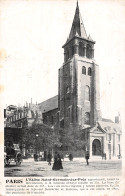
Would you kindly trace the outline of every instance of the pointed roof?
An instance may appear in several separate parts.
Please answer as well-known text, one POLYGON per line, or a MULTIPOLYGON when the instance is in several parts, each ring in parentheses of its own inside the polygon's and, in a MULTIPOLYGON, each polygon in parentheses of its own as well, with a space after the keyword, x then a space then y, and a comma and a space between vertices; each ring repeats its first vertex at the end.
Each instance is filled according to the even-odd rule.
POLYGON ((75 35, 76 37, 76 35, 81 37, 87 39, 87 34, 82 20, 81 15, 79 9, 78 2, 77 0, 77 4, 74 18, 71 29, 69 36, 69 40, 73 38, 75 35))

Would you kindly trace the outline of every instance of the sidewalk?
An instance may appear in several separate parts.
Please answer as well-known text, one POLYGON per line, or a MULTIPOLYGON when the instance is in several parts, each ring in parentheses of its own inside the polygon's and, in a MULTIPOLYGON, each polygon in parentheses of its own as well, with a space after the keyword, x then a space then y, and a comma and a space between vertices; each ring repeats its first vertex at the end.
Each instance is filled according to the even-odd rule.
MULTIPOLYGON (((101 158, 103 157, 91 157, 89 160, 89 162, 98 162, 96 161, 100 162, 103 161, 101 162, 105 162, 109 161, 107 162, 111 161, 109 162, 116 161, 120 161, 123 159, 118 159, 117 157, 112 159, 105 159, 107 160, 103 159, 101 158)), ((77 157, 73 158, 73 163, 74 161, 79 162, 86 162, 85 158, 83 157, 77 157)), ((24 164, 26 162, 37 162, 33 160, 35 159, 33 158, 29 158, 27 159, 23 159, 24 164)), ((62 159, 62 162, 66 162, 70 162, 69 158, 64 158, 64 161, 62 159)), ((37 161, 39 162, 43 162, 44 163, 45 162, 46 164, 46 161, 37 161)), ((53 158, 52 161, 53 163, 53 158)))
POLYGON ((32 176, 47 177, 57 176, 61 177, 80 176, 116 176, 114 175, 118 176, 121 175, 122 171, 122 162, 118 160, 117 161, 111 160, 101 160, 95 161, 89 160, 89 165, 87 165, 85 159, 83 158, 74 158, 74 160, 73 161, 69 161, 68 158, 66 160, 62 161, 63 169, 58 171, 52 170, 53 162, 53 160, 51 165, 52 166, 48 165, 47 161, 34 161, 34 159, 28 158, 30 159, 25 159, 20 166, 17 166, 15 163, 9 166, 10 167, 5 167, 5 176, 18 176, 16 177, 23 176, 32 176))

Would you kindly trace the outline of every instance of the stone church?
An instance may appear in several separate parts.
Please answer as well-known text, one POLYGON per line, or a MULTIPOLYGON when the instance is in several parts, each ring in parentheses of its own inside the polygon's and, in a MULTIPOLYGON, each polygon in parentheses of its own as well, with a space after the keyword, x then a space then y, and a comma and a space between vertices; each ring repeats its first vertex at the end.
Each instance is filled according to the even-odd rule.
POLYGON ((94 48, 95 42, 90 35, 88 36, 85 29, 80 13, 78 2, 77 3, 76 10, 69 35, 66 43, 62 46, 64 50, 64 62, 62 66, 59 70, 58 79, 58 95, 47 100, 39 104, 39 109, 42 113, 43 117, 43 122, 51 126, 55 126, 58 124, 58 128, 68 129, 66 128, 72 129, 77 131, 78 127, 84 131, 85 135, 86 149, 88 149, 90 154, 90 158, 95 156, 100 156, 100 157, 104 154, 106 154, 107 159, 117 158, 121 158, 121 138, 122 134, 120 122, 118 117, 115 118, 115 123, 111 120, 102 118, 100 107, 99 67, 94 58, 94 48))

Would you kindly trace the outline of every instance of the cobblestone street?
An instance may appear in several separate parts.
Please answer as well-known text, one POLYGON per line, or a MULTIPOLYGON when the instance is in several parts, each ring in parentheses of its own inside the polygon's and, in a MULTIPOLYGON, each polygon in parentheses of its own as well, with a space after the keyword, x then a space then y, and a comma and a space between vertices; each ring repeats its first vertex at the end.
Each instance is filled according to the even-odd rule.
POLYGON ((5 176, 30 176, 48 177, 57 176, 61 177, 80 176, 120 176, 122 173, 122 161, 120 160, 100 160, 94 161, 96 160, 90 160, 89 162, 89 166, 86 165, 85 159, 73 159, 75 160, 71 161, 66 160, 62 161, 63 167, 63 169, 58 171, 53 171, 52 168, 52 164, 50 167, 47 162, 41 161, 36 162, 32 160, 24 160, 20 166, 16 166, 15 163, 11 163, 10 166, 5 167, 5 176))

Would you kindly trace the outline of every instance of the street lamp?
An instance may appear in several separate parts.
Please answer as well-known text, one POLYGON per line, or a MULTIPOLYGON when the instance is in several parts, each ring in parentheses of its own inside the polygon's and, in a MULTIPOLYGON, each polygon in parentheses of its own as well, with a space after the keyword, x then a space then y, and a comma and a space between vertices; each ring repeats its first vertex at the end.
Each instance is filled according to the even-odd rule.
POLYGON ((37 154, 37 139, 39 135, 37 133, 36 135, 36 156, 37 154))
POLYGON ((50 127, 52 128, 52 157, 54 157, 54 126, 50 127))

